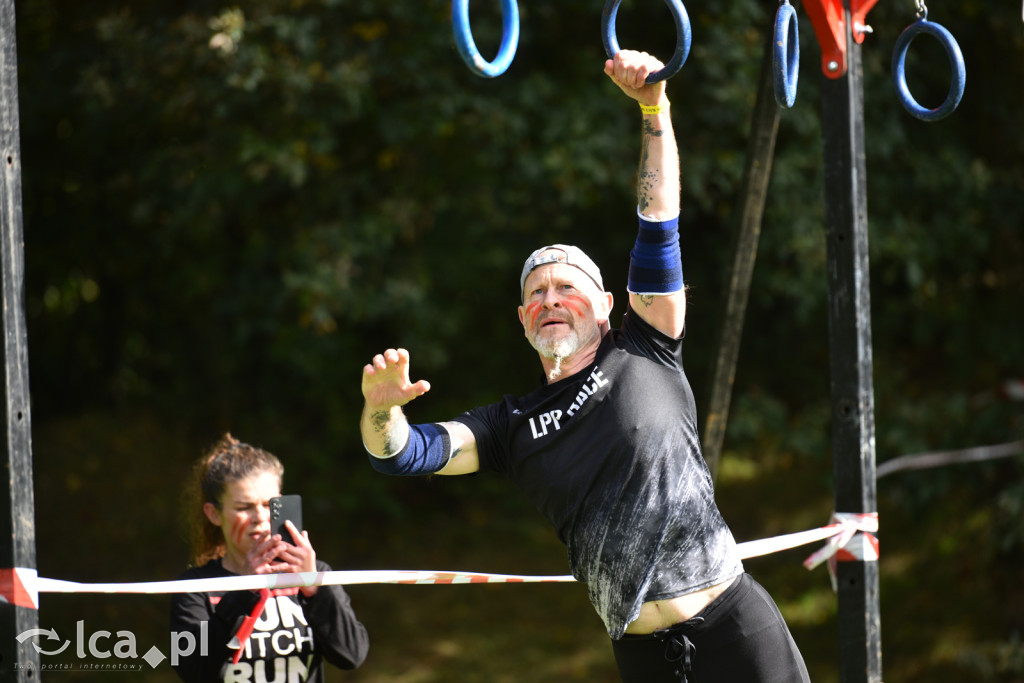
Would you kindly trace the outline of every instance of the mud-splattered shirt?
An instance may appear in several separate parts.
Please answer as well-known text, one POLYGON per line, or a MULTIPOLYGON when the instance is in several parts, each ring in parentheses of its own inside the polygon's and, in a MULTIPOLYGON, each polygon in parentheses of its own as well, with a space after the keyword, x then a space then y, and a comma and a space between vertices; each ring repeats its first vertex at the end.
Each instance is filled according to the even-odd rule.
POLYGON ((505 396, 501 402, 474 409, 456 418, 471 429, 477 442, 481 471, 498 471, 509 477, 548 519, 567 548, 572 574, 587 585, 590 598, 613 640, 621 638, 627 625, 637 617, 644 601, 670 598, 707 588, 743 572, 735 541, 714 500, 712 481, 700 450, 693 394, 682 368, 681 340, 672 339, 647 324, 633 310, 626 310, 621 329, 606 333, 592 366, 522 397, 505 396))

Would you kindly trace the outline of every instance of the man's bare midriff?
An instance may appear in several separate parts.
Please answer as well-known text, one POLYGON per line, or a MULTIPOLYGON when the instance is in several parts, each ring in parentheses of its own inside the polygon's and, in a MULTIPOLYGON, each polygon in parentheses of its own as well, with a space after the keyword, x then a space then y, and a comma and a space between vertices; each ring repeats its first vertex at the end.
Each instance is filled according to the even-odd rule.
POLYGON ((643 603, 638 618, 628 625, 625 632, 629 634, 639 635, 646 634, 689 620, 695 616, 724 592, 736 579, 735 577, 724 582, 703 590, 664 600, 656 600, 643 603))

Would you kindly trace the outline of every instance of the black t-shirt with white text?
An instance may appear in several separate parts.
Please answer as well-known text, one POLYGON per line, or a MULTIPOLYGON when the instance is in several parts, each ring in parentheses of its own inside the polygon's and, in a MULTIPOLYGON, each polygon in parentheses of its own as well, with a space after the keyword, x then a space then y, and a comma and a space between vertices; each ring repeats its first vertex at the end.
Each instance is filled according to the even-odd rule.
MULTIPOLYGON (((324 679, 323 660, 343 669, 354 669, 364 661, 368 650, 367 631, 353 611, 349 597, 341 586, 321 586, 311 598, 302 595, 299 588, 274 589, 255 625, 238 663, 231 662, 236 651, 227 647, 245 617, 256 607, 258 597, 255 591, 218 591, 175 594, 172 600, 170 624, 173 638, 183 638, 190 633, 194 649, 171 665, 185 683, 256 683, 269 681, 321 683, 324 679)), ((180 579, 197 579, 237 576, 223 567, 220 558, 182 573, 180 579)), ((330 571, 330 566, 318 559, 317 571, 330 571)))
POLYGON ((592 366, 522 397, 507 395, 500 402, 471 410, 455 419, 470 428, 476 440, 481 471, 497 471, 509 477, 548 519, 567 548, 573 576, 587 584, 589 596, 612 638, 620 638, 645 601, 670 598, 708 588, 744 571, 735 541, 714 500, 712 479, 701 454, 693 395, 682 366, 681 339, 671 339, 627 309, 621 329, 605 334, 592 366))

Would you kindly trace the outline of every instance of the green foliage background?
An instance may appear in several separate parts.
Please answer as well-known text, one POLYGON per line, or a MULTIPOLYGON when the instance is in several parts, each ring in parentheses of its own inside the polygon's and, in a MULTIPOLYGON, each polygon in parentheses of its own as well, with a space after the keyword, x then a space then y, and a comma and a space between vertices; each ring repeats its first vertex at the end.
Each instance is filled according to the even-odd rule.
MULTIPOLYGON (((303 494, 317 551, 337 568, 419 568, 562 574, 565 556, 537 515, 496 478, 400 481, 377 476, 367 468, 357 432, 360 370, 373 354, 392 345, 411 349, 414 374, 435 387, 409 410, 416 422, 438 419, 536 384, 536 360, 517 332, 515 283, 522 258, 538 244, 569 240, 592 252, 613 292, 622 292, 633 227, 639 116, 602 74, 599 2, 520 3, 522 35, 513 66, 496 80, 472 76, 454 51, 448 3, 435 0, 98 1, 19 0, 17 17, 28 315, 40 575, 86 581, 172 579, 187 562, 177 508, 190 463, 225 430, 281 455, 288 469, 286 489, 303 494)), ((924 125, 904 112, 892 91, 889 58, 898 33, 913 21, 914 2, 878 3, 864 49, 872 308, 878 458, 1021 439, 1023 406, 999 393, 1006 379, 1023 377, 1024 289, 1024 39, 1018 5, 966 0, 931 4, 929 18, 954 32, 968 64, 967 90, 955 115, 924 125)), ((801 11, 801 76, 796 107, 783 112, 719 484, 720 503, 741 541, 818 526, 832 513, 819 51, 809 22, 801 11)), ((902 475, 881 481, 883 653, 887 680, 1023 681, 1020 567, 1024 554, 1022 461, 1018 459, 902 475)), ((350 591, 371 632, 373 651, 364 669, 338 679, 378 682, 615 680, 610 650, 580 587, 382 587, 350 591)), ((686 359, 699 402, 705 401, 761 56, 777 3, 736 0, 688 6, 695 36, 690 60, 668 86, 684 164, 683 264, 692 293, 686 359)), ((801 550, 747 563, 786 612, 816 681, 836 681, 835 606, 826 578, 800 569, 801 550)), ((151 644, 166 641, 166 600, 136 597, 43 597, 40 624, 70 633, 81 618, 89 628, 130 629, 151 644)), ((675 39, 663 2, 632 2, 619 12, 619 43, 668 56, 675 39)), ((946 57, 927 39, 918 39, 906 68, 919 100, 934 107, 948 88, 946 57)), ((497 3, 472 3, 474 33, 483 53, 501 37, 497 3)), ((171 680, 166 663, 145 680, 171 680)))

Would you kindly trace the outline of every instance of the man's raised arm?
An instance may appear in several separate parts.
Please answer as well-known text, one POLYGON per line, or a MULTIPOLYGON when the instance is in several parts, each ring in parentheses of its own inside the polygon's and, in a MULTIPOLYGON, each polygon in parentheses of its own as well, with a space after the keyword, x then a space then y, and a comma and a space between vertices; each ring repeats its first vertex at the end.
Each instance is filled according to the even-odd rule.
POLYGON ((642 117, 642 151, 639 167, 637 192, 640 227, 637 242, 632 252, 628 286, 632 308, 651 325, 673 338, 679 338, 683 333, 686 304, 678 241, 678 220, 680 209, 680 171, 679 158, 664 81, 646 85, 647 75, 663 67, 662 63, 646 53, 621 51, 605 64, 605 72, 620 89, 640 105, 642 117))

